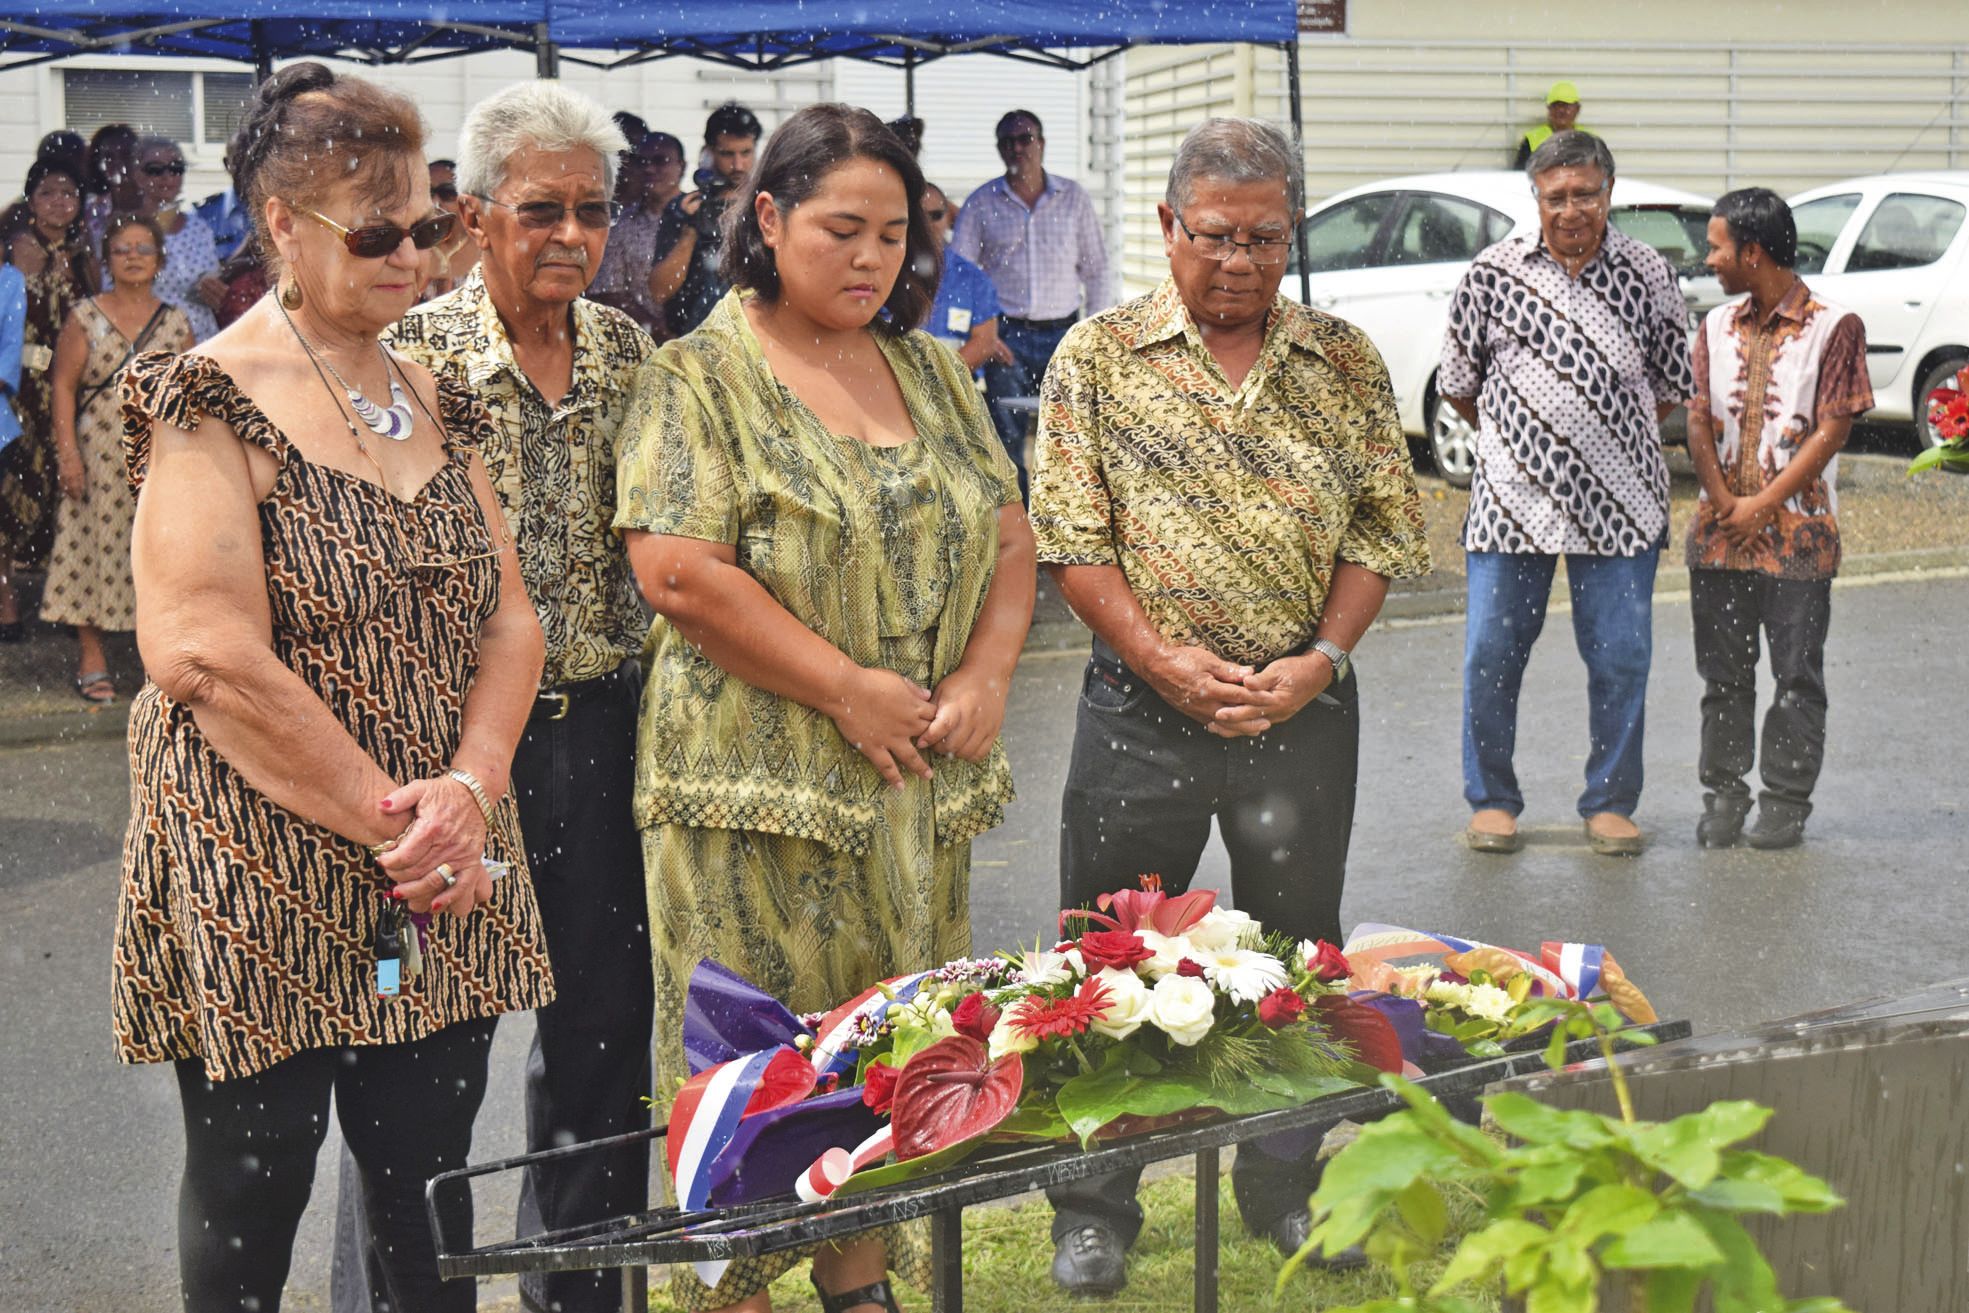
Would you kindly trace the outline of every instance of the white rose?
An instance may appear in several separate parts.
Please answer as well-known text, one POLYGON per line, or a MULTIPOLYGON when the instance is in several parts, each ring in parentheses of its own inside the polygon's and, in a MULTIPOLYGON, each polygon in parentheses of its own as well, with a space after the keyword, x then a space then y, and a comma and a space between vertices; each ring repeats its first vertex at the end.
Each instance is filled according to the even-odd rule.
POLYGON ((1037 1039, 1016 1029, 1011 1022, 1011 1009, 1009 1005, 989 1035, 987 1044, 988 1058, 993 1061, 1009 1054, 1021 1054, 1037 1048, 1037 1039))
POLYGON ((1186 933, 1190 941, 1198 947, 1210 951, 1240 947, 1248 936, 1255 942, 1261 932, 1258 923, 1247 914, 1232 908, 1215 907, 1186 933))
POLYGON ((1132 1035, 1148 1017, 1151 1004, 1151 991, 1133 970, 1106 968, 1097 973, 1096 979, 1107 988, 1108 1008, 1105 1014, 1091 1023, 1092 1030, 1118 1040, 1125 1039, 1132 1035))
POLYGON ((1194 1046, 1209 1032, 1214 1020, 1215 993, 1202 979, 1172 975, 1159 980, 1151 992, 1149 1021, 1176 1043, 1185 1046, 1194 1046))
POLYGON ((1186 936, 1165 936, 1150 929, 1137 932, 1146 947, 1151 950, 1152 956, 1138 964, 1138 968, 1154 980, 1175 973, 1182 960, 1196 957, 1199 952, 1186 936))

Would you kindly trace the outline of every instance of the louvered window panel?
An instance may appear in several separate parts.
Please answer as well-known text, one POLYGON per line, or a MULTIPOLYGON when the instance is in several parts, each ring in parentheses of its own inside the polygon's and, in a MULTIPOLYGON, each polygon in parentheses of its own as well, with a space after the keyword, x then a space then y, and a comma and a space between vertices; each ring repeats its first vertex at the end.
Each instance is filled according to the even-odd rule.
POLYGON ((66 127, 87 137, 108 123, 129 123, 141 135, 155 135, 186 143, 194 138, 192 72, 89 69, 63 70, 66 127))
POLYGON ((251 73, 202 73, 204 98, 203 111, 204 141, 217 144, 228 142, 244 116, 254 83, 251 73))

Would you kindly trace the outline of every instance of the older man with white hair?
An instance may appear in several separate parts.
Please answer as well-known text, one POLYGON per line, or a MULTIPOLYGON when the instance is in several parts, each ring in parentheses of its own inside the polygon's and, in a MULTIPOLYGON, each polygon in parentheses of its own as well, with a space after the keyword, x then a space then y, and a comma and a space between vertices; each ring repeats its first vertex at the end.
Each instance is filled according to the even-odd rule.
MULTIPOLYGON (((1352 653, 1381 607, 1389 580, 1429 568, 1420 504, 1385 365, 1359 328, 1278 295, 1303 191, 1298 149, 1277 126, 1254 119, 1207 119, 1179 146, 1159 215, 1171 274, 1156 290, 1075 325, 1051 360, 1041 392, 1040 433, 1031 508, 1039 556, 1093 636, 1062 809, 1061 905, 1073 908, 1158 871, 1171 894, 1188 888, 1215 821, 1229 854, 1235 906, 1292 938, 1340 940, 1339 908, 1354 807, 1360 721, 1352 653)), ((1142 1223, 1132 1178, 1122 1175, 1053 1188, 1056 1281, 1073 1292, 1112 1292, 1125 1282, 1123 1253, 1142 1223)), ((1305 1239, 1314 1169, 1294 1146, 1242 1146, 1232 1176, 1245 1223, 1290 1253, 1305 1239)))
MULTIPOLYGON (((512 782, 556 980, 558 999, 539 1011, 526 1071, 527 1141, 531 1152, 647 1128, 653 998, 640 847, 630 808, 640 675, 636 664, 648 623, 613 527, 618 433, 638 367, 655 347, 625 314, 581 298, 601 262, 614 218, 614 165, 625 139, 603 106, 553 81, 511 85, 477 104, 464 122, 458 151, 459 213, 483 255, 457 290, 410 311, 388 336, 395 351, 466 384, 496 421, 489 433, 453 436, 476 441, 517 545, 525 585, 547 639, 545 669, 534 709, 512 763, 512 782)), ((559 1229, 647 1207, 647 1142, 530 1169, 521 1183, 520 1234, 559 1229)), ((615 1275, 582 1271, 527 1278, 520 1289, 526 1307, 568 1313, 620 1307, 615 1275)))

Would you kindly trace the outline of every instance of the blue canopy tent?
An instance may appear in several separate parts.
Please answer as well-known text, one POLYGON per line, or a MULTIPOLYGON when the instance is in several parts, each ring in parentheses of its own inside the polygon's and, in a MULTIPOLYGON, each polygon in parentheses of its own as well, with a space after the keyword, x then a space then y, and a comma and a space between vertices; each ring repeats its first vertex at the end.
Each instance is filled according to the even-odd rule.
POLYGON ((0 70, 84 54, 157 54, 229 59, 251 64, 263 78, 276 58, 336 58, 378 65, 415 63, 496 49, 531 49, 541 76, 556 76, 560 59, 608 70, 666 58, 692 57, 761 73, 830 58, 849 58, 899 68, 905 75, 905 100, 913 112, 915 69, 952 53, 983 53, 1069 70, 1091 67, 1133 45, 1232 42, 1276 45, 1286 53, 1293 134, 1302 136, 1296 0, 1098 0, 1077 6, 1058 0, 725 0, 424 0, 98 0, 36 0, 34 13, 0 18, 0 70))

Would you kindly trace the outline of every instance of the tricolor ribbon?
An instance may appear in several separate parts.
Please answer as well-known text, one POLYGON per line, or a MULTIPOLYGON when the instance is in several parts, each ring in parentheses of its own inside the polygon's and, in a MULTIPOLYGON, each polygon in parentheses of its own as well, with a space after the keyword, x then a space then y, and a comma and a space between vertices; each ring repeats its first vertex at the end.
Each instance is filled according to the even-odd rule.
POLYGON ((1573 998, 1589 999, 1598 992, 1604 963, 1609 959, 1603 945, 1568 942, 1544 941, 1541 945, 1541 956, 1545 965, 1555 972, 1567 985, 1573 998))
POLYGON ((1544 986, 1549 995, 1561 997, 1575 997, 1573 986, 1540 959, 1514 949, 1437 933, 1426 933, 1378 923, 1366 923, 1356 928, 1342 952, 1358 968, 1362 963, 1375 962, 1394 966, 1408 959, 1440 959, 1448 954, 1469 952, 1478 949, 1494 949, 1508 954, 1523 963, 1526 971, 1544 986))
POLYGON ((926 971, 896 978, 870 988, 828 1014, 817 1027, 817 1038, 809 1057, 818 1077, 834 1074, 844 1078, 851 1074, 858 1060, 858 1050, 852 1037, 864 1020, 879 1022, 890 1008, 911 1001, 932 972, 926 971))
POLYGON ((800 1176, 795 1185, 795 1193, 803 1202, 814 1203, 831 1196, 851 1175, 887 1157, 893 1145, 893 1126, 886 1123, 882 1128, 866 1139, 852 1151, 836 1147, 828 1149, 800 1176))
POLYGON ((684 1211, 701 1211, 709 1205, 710 1183, 707 1168, 732 1141, 741 1118, 775 1057, 791 1049, 765 1050, 709 1069, 688 1081, 675 1099, 666 1137, 672 1175, 684 1211))

